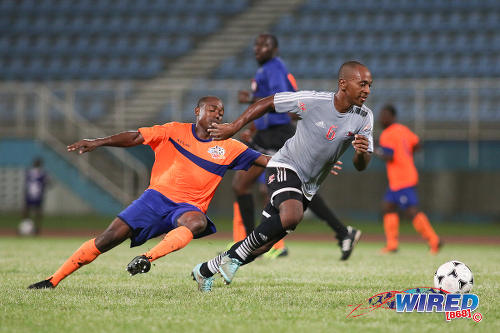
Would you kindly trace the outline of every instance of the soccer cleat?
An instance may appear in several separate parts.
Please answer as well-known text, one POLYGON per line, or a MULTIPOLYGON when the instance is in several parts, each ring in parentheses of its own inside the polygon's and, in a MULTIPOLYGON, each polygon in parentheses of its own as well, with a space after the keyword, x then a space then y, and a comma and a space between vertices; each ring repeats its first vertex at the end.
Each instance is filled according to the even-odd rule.
POLYGON ((289 252, 287 248, 286 247, 278 249, 272 248, 262 256, 265 257, 265 258, 273 260, 279 257, 283 257, 288 256, 289 252))
POLYGON ((52 289, 56 287, 50 282, 50 279, 47 279, 33 284, 28 287, 28 289, 52 289))
POLYGON ((146 273, 150 270, 151 266, 151 264, 147 257, 144 255, 140 255, 142 256, 137 256, 128 264, 126 269, 130 274, 131 276, 135 275, 139 273, 146 273))
POLYGON ((221 261, 219 271, 225 282, 225 284, 230 284, 233 279, 235 274, 242 262, 235 258, 231 258, 226 253, 221 259, 221 261))
POLYGON ((347 227, 348 232, 346 236, 346 237, 341 240, 339 240, 339 245, 341 248, 341 256, 340 260, 344 260, 343 261, 347 260, 350 256, 352 252, 354 247, 357 243, 359 240, 361 236, 361 231, 353 228, 354 227, 348 226, 347 227))
POLYGON ((443 245, 443 243, 440 239, 436 246, 431 246, 430 249, 430 253, 434 255, 438 254, 438 253, 443 245))
POLYGON ((211 291, 214 280, 214 276, 207 278, 202 275, 200 271, 200 268, 202 264, 199 264, 194 267, 192 272, 191 275, 194 281, 198 282, 198 290, 202 292, 209 292, 211 291))
POLYGON ((393 248, 385 247, 380 250, 381 255, 382 254, 394 254, 398 252, 398 248, 393 248))

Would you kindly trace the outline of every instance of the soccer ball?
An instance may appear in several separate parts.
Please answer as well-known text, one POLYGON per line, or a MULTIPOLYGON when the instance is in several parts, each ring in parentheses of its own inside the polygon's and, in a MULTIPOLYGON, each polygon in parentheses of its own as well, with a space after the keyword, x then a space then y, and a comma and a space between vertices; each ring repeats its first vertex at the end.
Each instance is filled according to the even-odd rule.
POLYGON ((22 236, 30 236, 35 234, 35 226, 34 222, 30 219, 25 219, 21 221, 21 222, 18 226, 18 234, 22 236))
POLYGON ((441 265, 437 270, 434 275, 434 287, 444 290, 450 293, 466 293, 470 292, 473 286, 473 275, 471 271, 468 266, 461 262, 456 260, 452 260, 441 265))

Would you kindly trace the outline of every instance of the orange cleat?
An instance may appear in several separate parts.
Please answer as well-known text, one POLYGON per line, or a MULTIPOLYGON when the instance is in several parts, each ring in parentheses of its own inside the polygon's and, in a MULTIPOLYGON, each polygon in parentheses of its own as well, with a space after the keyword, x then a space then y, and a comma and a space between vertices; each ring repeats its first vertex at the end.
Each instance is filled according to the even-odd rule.
POLYGON ((443 247, 443 243, 440 239, 437 244, 434 246, 430 246, 430 252, 433 256, 434 255, 438 254, 441 249, 442 245, 443 247))
POLYGON ((398 248, 393 248, 385 247, 380 250, 381 255, 382 254, 396 254, 394 253, 398 252, 398 248))

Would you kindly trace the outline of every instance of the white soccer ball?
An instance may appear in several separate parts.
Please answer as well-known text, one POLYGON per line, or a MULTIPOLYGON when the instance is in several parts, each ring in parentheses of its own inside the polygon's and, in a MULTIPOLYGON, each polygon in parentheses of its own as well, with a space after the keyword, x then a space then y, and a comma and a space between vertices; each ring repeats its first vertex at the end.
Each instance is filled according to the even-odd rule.
POLYGON ((19 235, 26 236, 30 236, 35 234, 35 226, 34 222, 30 219, 24 219, 18 226, 18 231, 19 235))
POLYGON ((450 293, 466 293, 470 292, 473 286, 473 275, 471 271, 468 266, 461 262, 456 260, 451 261, 447 262, 440 266, 435 273, 434 278, 434 287, 444 290, 450 293))

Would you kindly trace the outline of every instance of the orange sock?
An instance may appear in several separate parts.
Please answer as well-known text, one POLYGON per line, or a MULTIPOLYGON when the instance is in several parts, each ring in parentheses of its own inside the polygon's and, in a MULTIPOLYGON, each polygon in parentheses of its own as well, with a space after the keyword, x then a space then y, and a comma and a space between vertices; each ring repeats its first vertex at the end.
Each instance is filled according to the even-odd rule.
POLYGON ((416 231, 420 233, 423 238, 427 241, 431 248, 437 247, 439 243, 439 238, 432 227, 427 217, 423 212, 419 212, 413 219, 413 225, 416 231))
POLYGON ((277 250, 285 248, 285 243, 283 239, 280 240, 276 243, 273 245, 273 247, 276 251, 277 250))
POLYGON ((383 216, 384 229, 387 243, 386 244, 386 248, 390 250, 394 250, 398 248, 399 221, 399 217, 397 213, 388 213, 383 216))
POLYGON ((74 252, 58 270, 49 278, 51 282, 54 286, 58 285, 60 281, 78 269, 82 266, 87 264, 91 262, 102 253, 96 248, 95 243, 95 238, 89 240, 82 244, 80 248, 74 252))
POLYGON ((193 234, 188 228, 184 226, 179 227, 174 229, 167 233, 160 243, 144 254, 151 262, 159 258, 177 250, 181 249, 187 245, 193 238, 193 234))
POLYGON ((237 202, 233 202, 233 242, 237 242, 242 240, 246 238, 246 232, 243 221, 240 211, 239 206, 237 202))

